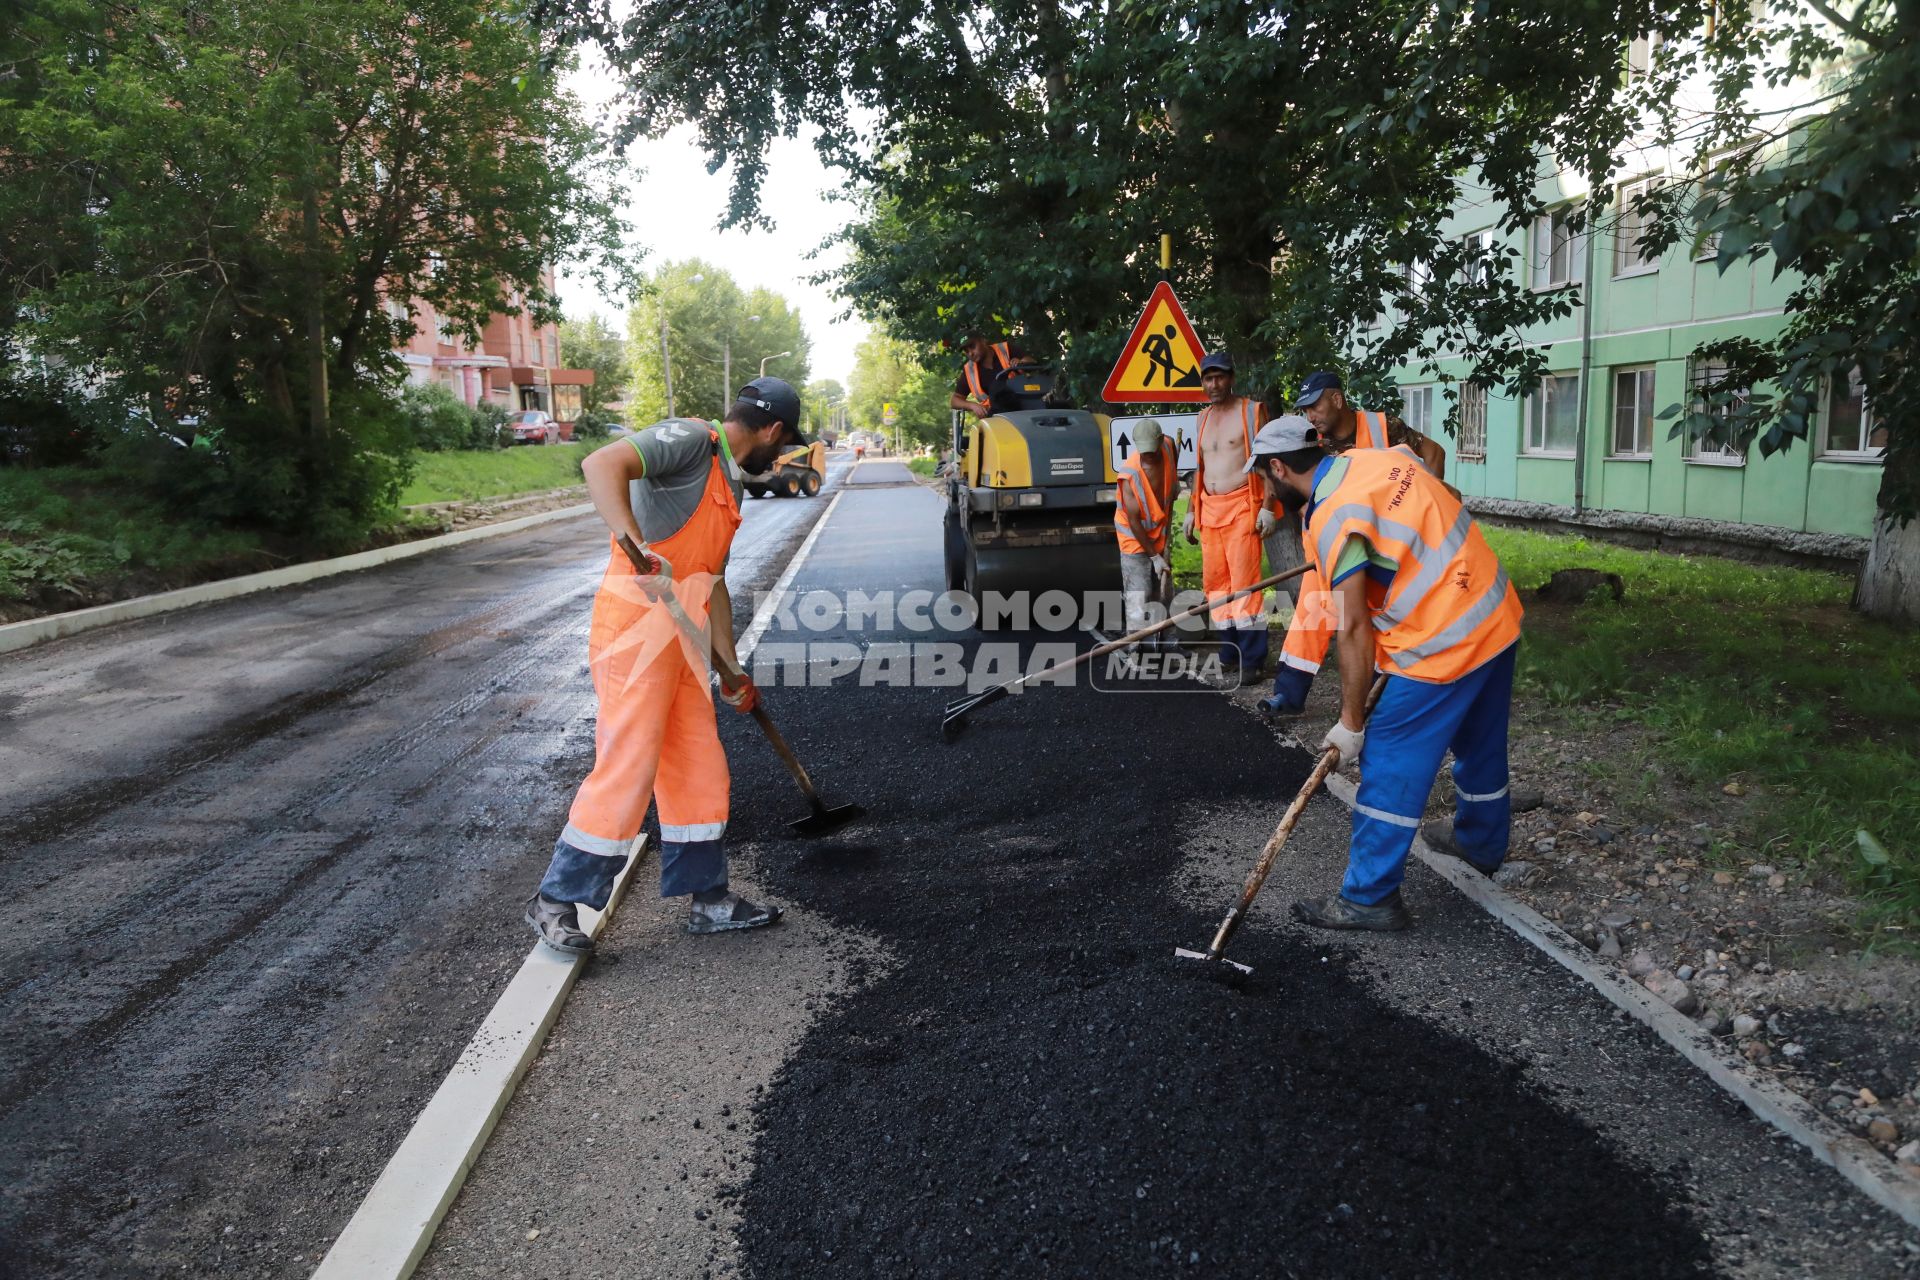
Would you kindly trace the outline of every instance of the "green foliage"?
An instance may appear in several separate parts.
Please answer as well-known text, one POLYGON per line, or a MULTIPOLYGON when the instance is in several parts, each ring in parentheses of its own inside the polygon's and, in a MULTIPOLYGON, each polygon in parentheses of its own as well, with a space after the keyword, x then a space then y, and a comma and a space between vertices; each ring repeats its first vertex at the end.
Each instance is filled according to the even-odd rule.
POLYGON ((1516 684, 1521 695, 1586 716, 1612 712, 1649 728, 1661 766, 1710 794, 1730 779, 1744 780, 1759 796, 1758 827, 1773 848, 1844 877, 1875 904, 1875 919, 1920 920, 1920 635, 1848 613, 1849 580, 1828 573, 1653 552, 1491 527, 1485 534, 1522 592, 1546 581, 1557 568, 1588 567, 1621 574, 1626 598, 1616 605, 1604 592, 1565 619, 1535 607, 1523 639, 1516 684), (1871 876, 1857 854, 1857 830, 1870 831, 1889 857, 1871 876))
POLYGON ((137 458, 152 467, 135 478, 153 490, 206 503, 206 510, 325 546, 349 544, 380 520, 404 476, 407 425, 386 391, 399 379, 395 345, 413 329, 402 301, 422 298, 471 335, 492 315, 522 306, 542 321, 558 317, 550 264, 583 260, 614 288, 628 278, 616 174, 577 103, 561 88, 559 46, 524 23, 518 6, 486 0, 284 0, 272 5, 203 5, 186 0, 32 5, 3 31, 8 76, 0 80, 0 331, 1 383, 18 382, 21 365, 43 359, 85 374, 123 412, 153 423, 188 423, 197 450, 173 453, 142 439, 102 441, 123 471, 137 458))
POLYGON ((680 415, 718 420, 741 387, 757 376, 761 359, 790 351, 790 356, 769 360, 765 372, 804 387, 810 368, 811 344, 797 310, 780 295, 764 288, 743 291, 729 273, 699 259, 663 264, 628 317, 627 350, 631 371, 629 421, 640 424, 669 417, 662 349, 662 318, 665 314, 674 410, 680 415), (730 354, 731 384, 726 367, 730 354))
POLYGON ((593 313, 584 320, 562 320, 558 326, 561 362, 564 367, 592 370, 596 376, 593 384, 582 389, 583 410, 590 415, 602 411, 609 405, 624 400, 630 375, 626 341, 619 332, 598 315, 593 313))
POLYGON ((574 424, 576 440, 599 442, 610 438, 612 426, 621 425, 621 416, 615 413, 603 410, 586 410, 574 424))
POLYGON ((421 456, 411 480, 398 499, 406 505, 476 500, 560 488, 581 483, 579 462, 596 446, 584 442, 554 446, 524 446, 489 452, 466 451, 421 456))
POLYGON ((477 424, 476 415, 441 383, 409 383, 401 390, 400 401, 413 448, 433 452, 473 447, 477 424))
POLYGON ((838 408, 846 402, 846 392, 837 379, 818 379, 809 383, 802 389, 803 429, 810 438, 834 429, 838 408))

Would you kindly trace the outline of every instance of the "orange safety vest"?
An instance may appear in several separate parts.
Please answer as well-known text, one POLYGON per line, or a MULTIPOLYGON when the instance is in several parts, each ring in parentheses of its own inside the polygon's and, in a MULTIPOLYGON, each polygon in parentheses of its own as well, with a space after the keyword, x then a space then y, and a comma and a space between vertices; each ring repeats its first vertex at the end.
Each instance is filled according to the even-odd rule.
MULTIPOLYGON (((983 403, 989 403, 989 396, 982 382, 977 362, 969 358, 965 363, 965 376, 973 398, 983 403)), ((990 344, 990 348, 998 358, 1002 370, 1010 369, 1012 365, 1011 347, 1009 343, 990 344)))
POLYGON ((1140 453, 1135 452, 1125 460, 1117 470, 1117 487, 1115 509, 1115 529, 1121 553, 1139 555, 1154 554, 1130 535, 1124 503, 1130 490, 1136 495, 1145 520, 1145 533, 1158 536, 1166 525, 1178 479, 1175 459, 1165 457, 1163 492, 1157 491, 1146 474, 1140 453))
POLYGON ((1351 536, 1361 535, 1379 554, 1397 563, 1392 580, 1383 586, 1369 578, 1367 596, 1376 632, 1378 660, 1383 670, 1429 683, 1455 682, 1512 645, 1519 638, 1522 605, 1504 570, 1462 503, 1403 450, 1354 450, 1347 455, 1347 470, 1336 489, 1315 505, 1303 540, 1320 582, 1329 582, 1332 562, 1351 536))
MULTIPOLYGON (((673 565, 673 593, 696 624, 705 620, 713 587, 721 578, 742 516, 725 469, 724 449, 717 429, 705 423, 711 447, 709 471, 701 501, 680 529, 664 539, 647 538, 649 546, 673 565)), ((664 633, 677 629, 665 609, 634 585, 635 570, 612 536, 613 550, 595 603, 590 650, 599 642, 639 623, 664 633)))
MULTIPOLYGON (((1203 447, 1208 416, 1216 407, 1210 404, 1200 411, 1196 424, 1196 464, 1190 504, 1197 528, 1200 524, 1200 509, 1203 501, 1205 454, 1203 447)), ((1247 397, 1241 397, 1241 412, 1243 431, 1248 457, 1253 456, 1251 448, 1254 430, 1253 418, 1258 403, 1247 397)), ((1252 482, 1249 474, 1247 482, 1252 482)))
POLYGON ((1355 408, 1355 437, 1349 449, 1386 449, 1390 447, 1387 417, 1384 413, 1371 413, 1355 408))

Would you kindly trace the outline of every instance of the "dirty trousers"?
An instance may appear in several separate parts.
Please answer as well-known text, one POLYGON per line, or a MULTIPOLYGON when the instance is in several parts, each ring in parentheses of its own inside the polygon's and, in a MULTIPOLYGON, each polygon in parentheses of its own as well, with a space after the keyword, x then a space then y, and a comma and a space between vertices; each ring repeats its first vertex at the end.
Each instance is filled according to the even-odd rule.
MULTIPOLYGON (((1216 599, 1248 587, 1261 579, 1263 545, 1256 524, 1260 493, 1251 482, 1230 494, 1201 494, 1199 517, 1194 521, 1202 555, 1203 590, 1209 599, 1216 599)), ((1212 622, 1234 646, 1243 669, 1256 670, 1267 656, 1268 642, 1267 624, 1262 609, 1264 593, 1256 594, 1211 611, 1212 622)))
POLYGON ((1391 675, 1369 721, 1358 765, 1362 776, 1353 813, 1349 863, 1341 895, 1355 903, 1375 905, 1397 890, 1441 760, 1451 749, 1457 806, 1453 838, 1470 863, 1489 872, 1506 857, 1510 833, 1508 729, 1516 646, 1512 646, 1452 683, 1436 684, 1391 675))
POLYGON ((1150 555, 1122 552, 1120 556, 1125 630, 1131 632, 1165 619, 1168 615, 1173 593, 1171 576, 1158 574, 1153 569, 1150 555))
POLYGON ((653 605, 635 617, 616 601, 597 601, 589 652, 590 669, 599 700, 595 765, 577 793, 540 890, 547 898, 604 908, 651 802, 657 805, 660 827, 660 894, 671 897, 726 887, 728 879, 723 840, 729 812, 730 779, 726 758, 717 734, 714 703, 703 660, 678 638, 663 611, 653 605))

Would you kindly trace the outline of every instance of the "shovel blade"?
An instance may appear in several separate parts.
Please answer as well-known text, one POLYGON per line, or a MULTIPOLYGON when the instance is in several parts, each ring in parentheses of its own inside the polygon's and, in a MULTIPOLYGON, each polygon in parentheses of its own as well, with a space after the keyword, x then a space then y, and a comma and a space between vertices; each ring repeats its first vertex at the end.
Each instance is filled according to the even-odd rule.
POLYGON ((850 803, 830 808, 824 806, 804 817, 789 823, 789 829, 794 835, 804 838, 815 838, 829 834, 865 816, 866 810, 857 804, 850 803))
POLYGON ((1176 957, 1211 964, 1225 965, 1237 970, 1249 976, 1253 971, 1250 966, 1233 961, 1223 956, 1214 956, 1184 948, 1176 947, 1174 953, 1176 957))

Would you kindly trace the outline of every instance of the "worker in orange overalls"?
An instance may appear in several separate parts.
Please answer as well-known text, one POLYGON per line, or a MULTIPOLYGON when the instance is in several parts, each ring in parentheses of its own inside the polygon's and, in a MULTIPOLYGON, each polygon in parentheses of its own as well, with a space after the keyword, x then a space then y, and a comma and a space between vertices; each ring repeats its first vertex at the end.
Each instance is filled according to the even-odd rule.
MULTIPOLYGON (((1172 582, 1169 558, 1170 515, 1179 484, 1176 451, 1159 421, 1149 418, 1135 426, 1129 454, 1117 469, 1115 527, 1120 557, 1126 631, 1132 632, 1166 617, 1172 597, 1172 582)), ((1162 637, 1155 636, 1149 642, 1158 649, 1162 637)))
MULTIPOLYGON (((1248 469, 1254 435, 1265 415, 1261 403, 1234 393, 1235 368, 1230 354, 1218 350, 1201 358, 1201 382, 1209 401, 1197 417, 1198 449, 1185 528, 1187 537, 1201 546, 1203 591, 1212 600, 1245 589, 1260 580, 1264 537, 1278 528, 1278 517, 1268 507, 1264 478, 1248 469)), ((1257 674, 1267 657, 1268 641, 1263 592, 1211 610, 1211 620, 1231 646, 1223 655, 1248 675, 1257 674)))
POLYGON ((1335 457, 1322 450, 1317 431, 1305 417, 1290 414, 1265 425, 1256 438, 1249 468, 1266 472, 1268 483, 1305 508, 1307 558, 1333 595, 1341 676, 1342 713, 1321 744, 1338 750, 1342 766, 1358 761, 1362 778, 1354 809, 1348 869, 1339 895, 1294 903, 1295 918, 1327 929, 1403 929, 1411 922, 1399 894, 1407 857, 1439 764, 1451 750, 1457 807, 1453 824, 1436 824, 1429 838, 1488 876, 1499 868, 1507 852, 1511 815, 1507 746, 1512 680, 1523 609, 1507 575, 1457 496, 1405 449, 1357 449, 1335 457), (1384 691, 1369 722, 1364 709, 1376 668, 1387 673, 1384 691))
MULTIPOLYGON (((529 901, 524 916, 544 943, 571 956, 591 952, 594 941, 578 926, 578 904, 604 909, 652 801, 659 808, 661 896, 692 896, 686 928, 693 934, 752 928, 777 922, 782 912, 752 902, 729 890, 723 839, 729 811, 730 772, 718 736, 709 673, 709 649, 738 671, 725 566, 741 518, 742 472, 763 472, 783 449, 806 443, 798 430, 800 397, 780 378, 762 377, 746 385, 718 428, 698 419, 671 418, 596 450, 582 464, 590 498, 613 534, 614 548, 596 597, 588 645, 589 667, 598 700, 595 766, 579 788, 540 887, 529 901), (651 573, 639 574, 617 544, 623 533, 638 544, 651 573), (668 594, 679 603, 685 623, 664 603, 668 594)), ((737 711, 752 711, 759 693, 745 673, 719 696, 737 711)))

